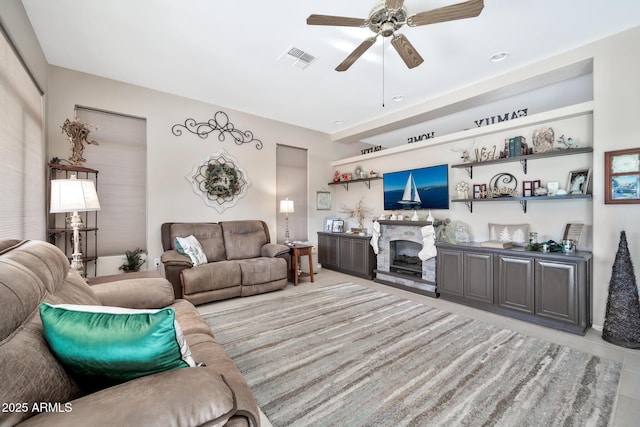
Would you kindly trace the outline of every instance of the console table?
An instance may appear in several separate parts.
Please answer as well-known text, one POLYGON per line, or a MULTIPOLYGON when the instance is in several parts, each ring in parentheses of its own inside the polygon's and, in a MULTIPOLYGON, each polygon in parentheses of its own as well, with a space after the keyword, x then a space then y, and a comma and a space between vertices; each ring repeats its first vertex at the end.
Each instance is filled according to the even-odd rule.
POLYGON ((461 244, 437 243, 437 283, 441 298, 545 326, 583 335, 591 325, 592 297, 592 256, 590 252, 577 252, 573 254, 532 252, 521 248, 498 249, 482 247, 479 243, 461 244))

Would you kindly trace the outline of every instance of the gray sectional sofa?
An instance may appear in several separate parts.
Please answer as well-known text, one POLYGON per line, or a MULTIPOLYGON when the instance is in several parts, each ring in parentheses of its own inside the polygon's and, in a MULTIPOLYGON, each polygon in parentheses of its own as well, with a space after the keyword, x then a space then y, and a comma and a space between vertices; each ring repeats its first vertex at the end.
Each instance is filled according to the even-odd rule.
POLYGON ((212 223, 178 222, 164 223, 161 227, 162 241, 164 252, 161 258, 164 268, 165 277, 173 284, 176 296, 187 300, 196 305, 240 296, 249 296, 282 289, 287 285, 288 269, 290 258, 288 246, 270 242, 269 230, 265 222, 258 220, 243 220, 212 223), (189 257, 179 252, 176 245, 176 237, 194 236, 200 244, 208 262, 195 266, 189 257))

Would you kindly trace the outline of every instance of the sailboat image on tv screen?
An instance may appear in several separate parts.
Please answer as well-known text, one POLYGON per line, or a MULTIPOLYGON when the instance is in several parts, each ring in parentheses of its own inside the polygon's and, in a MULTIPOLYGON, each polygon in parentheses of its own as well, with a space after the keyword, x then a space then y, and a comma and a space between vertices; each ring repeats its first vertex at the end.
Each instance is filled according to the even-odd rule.
POLYGON ((412 173, 410 173, 406 183, 402 199, 397 202, 399 204, 403 206, 403 207, 420 206, 422 202, 418 193, 415 181, 413 177, 412 173))

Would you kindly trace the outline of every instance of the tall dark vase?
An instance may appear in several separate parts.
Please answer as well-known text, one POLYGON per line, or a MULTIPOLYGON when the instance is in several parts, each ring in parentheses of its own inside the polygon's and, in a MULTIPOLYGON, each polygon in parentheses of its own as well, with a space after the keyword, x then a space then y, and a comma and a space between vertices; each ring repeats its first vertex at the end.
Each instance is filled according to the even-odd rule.
POLYGON ((618 249, 612 269, 612 274, 609 286, 609 291, 602 337, 604 340, 623 347, 636 349, 640 349, 640 305, 636 280, 632 263, 628 248, 625 232, 622 230, 618 249))

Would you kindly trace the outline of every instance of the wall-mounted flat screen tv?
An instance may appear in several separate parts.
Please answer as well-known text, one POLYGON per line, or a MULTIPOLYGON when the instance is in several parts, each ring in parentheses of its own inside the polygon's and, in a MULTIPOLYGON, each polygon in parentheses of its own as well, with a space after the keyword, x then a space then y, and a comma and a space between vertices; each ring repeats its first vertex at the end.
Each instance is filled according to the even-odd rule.
POLYGON ((417 209, 449 209, 448 164, 434 166, 409 170, 387 173, 383 174, 384 210, 417 209))

